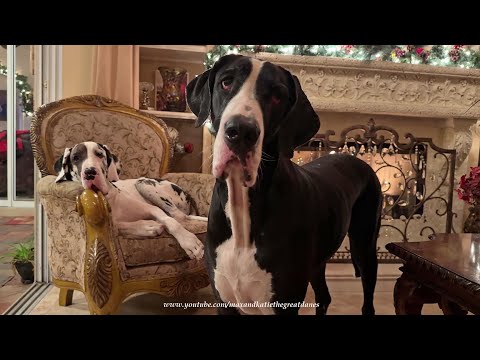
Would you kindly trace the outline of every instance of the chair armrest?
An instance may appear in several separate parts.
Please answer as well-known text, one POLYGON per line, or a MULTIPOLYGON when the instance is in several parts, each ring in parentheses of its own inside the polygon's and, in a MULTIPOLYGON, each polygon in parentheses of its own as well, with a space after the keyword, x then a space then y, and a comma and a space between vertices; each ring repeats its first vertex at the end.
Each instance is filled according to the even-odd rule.
POLYGON ((37 182, 37 190, 40 201, 44 207, 47 219, 48 255, 53 280, 57 286, 77 289, 88 292, 94 312, 103 307, 107 309, 112 306, 109 296, 113 286, 119 286, 119 272, 117 261, 116 247, 112 240, 112 236, 115 236, 115 230, 111 223, 111 219, 109 206, 103 195, 84 189, 80 183, 68 181, 55 184, 55 176, 46 176, 37 182))
POLYGON ((61 199, 76 201, 76 197, 82 193, 84 189, 80 183, 71 181, 66 181, 58 183, 55 183, 56 176, 50 175, 39 180, 37 184, 37 192, 41 197, 50 196, 61 199))
POLYGON ((190 195, 196 203, 200 216, 208 216, 214 185, 216 180, 214 176, 210 174, 192 173, 166 173, 162 178, 178 185, 190 195))
POLYGON ((48 253, 50 268, 54 281, 68 282, 78 284, 83 290, 84 278, 84 263, 87 240, 86 229, 84 220, 78 213, 76 209, 76 196, 81 194, 84 189, 79 183, 69 182, 55 183, 55 176, 46 176, 38 181, 36 189, 40 201, 44 208, 47 222, 48 253))

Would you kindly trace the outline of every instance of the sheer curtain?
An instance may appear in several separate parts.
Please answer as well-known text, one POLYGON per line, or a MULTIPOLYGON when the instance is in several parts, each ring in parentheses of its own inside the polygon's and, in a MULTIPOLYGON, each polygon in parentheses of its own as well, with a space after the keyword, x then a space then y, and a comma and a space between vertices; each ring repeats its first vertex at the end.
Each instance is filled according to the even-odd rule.
POLYGON ((135 45, 96 45, 93 50, 92 93, 98 95, 107 97, 138 109, 139 103, 138 81, 139 77, 139 47, 135 45))

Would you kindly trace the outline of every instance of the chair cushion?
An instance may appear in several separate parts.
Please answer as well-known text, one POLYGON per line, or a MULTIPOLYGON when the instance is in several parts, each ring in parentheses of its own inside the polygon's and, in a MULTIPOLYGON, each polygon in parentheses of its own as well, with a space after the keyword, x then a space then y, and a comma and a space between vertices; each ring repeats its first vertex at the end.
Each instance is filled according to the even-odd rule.
MULTIPOLYGON (((119 236, 119 243, 126 267, 154 264, 165 262, 174 262, 187 259, 189 258, 176 239, 165 230, 160 236, 152 238, 144 238, 140 239, 126 236, 119 236)), ((194 234, 204 243, 207 229, 207 222, 195 220, 188 220, 183 224, 188 231, 194 234)))

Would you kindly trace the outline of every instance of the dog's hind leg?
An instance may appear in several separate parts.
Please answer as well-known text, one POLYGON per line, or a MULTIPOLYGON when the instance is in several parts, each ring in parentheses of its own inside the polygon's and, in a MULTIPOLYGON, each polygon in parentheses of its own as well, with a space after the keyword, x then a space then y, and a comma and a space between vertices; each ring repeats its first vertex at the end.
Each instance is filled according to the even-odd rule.
POLYGON ((376 249, 380 224, 381 206, 381 193, 379 188, 372 179, 372 185, 368 186, 366 190, 357 201, 353 207, 351 221, 348 234, 349 236, 352 259, 356 272, 359 272, 361 277, 364 295, 364 301, 362 309, 362 314, 367 315, 374 315, 375 313, 373 302, 374 294, 377 278, 378 263, 376 249))
POLYGON ((316 311, 316 315, 326 315, 328 308, 329 304, 331 303, 331 299, 325 277, 326 263, 327 262, 323 262, 317 270, 312 273, 310 282, 314 291, 315 295, 315 301, 317 304, 316 311))
POLYGON ((192 210, 198 215, 198 211, 194 199, 186 192, 178 186, 168 181, 144 178, 140 178, 135 184, 136 189, 143 198, 152 204, 159 207, 161 209, 169 216, 182 223, 186 219, 207 221, 206 217, 197 216, 193 215, 189 215, 192 210))
POLYGON ((357 278, 361 276, 360 274, 360 270, 358 266, 354 260, 352 258, 352 262, 354 269, 355 277, 357 278))

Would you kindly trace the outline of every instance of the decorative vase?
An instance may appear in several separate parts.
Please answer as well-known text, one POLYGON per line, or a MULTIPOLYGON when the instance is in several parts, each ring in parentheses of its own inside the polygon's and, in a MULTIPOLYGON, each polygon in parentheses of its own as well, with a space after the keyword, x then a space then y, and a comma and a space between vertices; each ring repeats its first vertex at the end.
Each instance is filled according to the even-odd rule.
POLYGON ((162 78, 163 84, 160 94, 157 94, 157 110, 173 111, 178 112, 182 112, 186 111, 186 100, 185 96, 186 92, 186 88, 188 81, 188 73, 185 69, 179 68, 172 68, 160 67, 159 70, 162 78))
POLYGON ((467 218, 464 223, 463 232, 466 233, 480 233, 480 205, 473 205, 475 206, 469 208, 469 214, 467 218))

